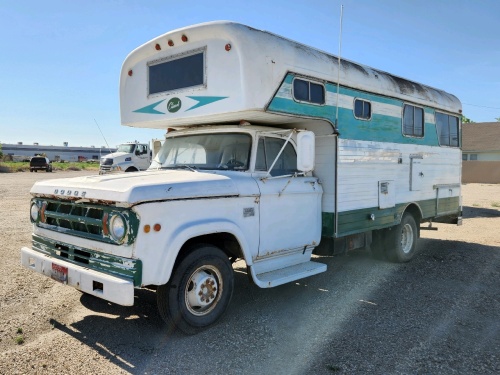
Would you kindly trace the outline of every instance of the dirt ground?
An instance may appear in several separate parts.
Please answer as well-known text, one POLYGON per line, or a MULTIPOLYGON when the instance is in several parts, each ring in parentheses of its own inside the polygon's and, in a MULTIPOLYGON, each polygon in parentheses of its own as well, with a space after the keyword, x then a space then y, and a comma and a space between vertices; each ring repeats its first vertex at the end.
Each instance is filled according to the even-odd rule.
POLYGON ((368 251, 355 251, 339 257, 318 257, 328 265, 328 272, 272 289, 260 289, 249 282, 242 263, 235 263, 235 292, 227 314, 219 324, 195 336, 189 336, 167 330, 157 312, 154 291, 138 290, 134 307, 122 307, 88 296, 20 267, 20 248, 31 244, 31 228, 29 217, 29 191, 36 179, 82 176, 91 172, 0 173, 0 374, 193 374, 361 374, 372 373, 395 374, 479 374, 500 373, 500 185, 463 184, 464 221, 462 226, 437 224, 438 231, 422 231, 419 254, 409 264, 393 264, 372 259, 368 251))

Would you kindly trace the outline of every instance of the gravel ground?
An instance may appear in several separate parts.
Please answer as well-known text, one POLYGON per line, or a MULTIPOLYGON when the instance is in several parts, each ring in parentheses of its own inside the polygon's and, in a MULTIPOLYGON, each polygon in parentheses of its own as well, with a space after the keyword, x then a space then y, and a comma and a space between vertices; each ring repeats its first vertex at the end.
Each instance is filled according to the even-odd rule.
POLYGON ((155 292, 138 289, 134 307, 123 307, 87 296, 20 267, 20 247, 30 245, 31 227, 29 221, 29 190, 35 180, 83 175, 90 172, 0 174, 0 252, 2 260, 0 267, 0 374, 193 374, 367 374, 479 374, 500 373, 500 185, 467 184, 463 186, 464 223, 461 227, 437 224, 439 231, 422 231, 419 255, 409 264, 394 264, 373 260, 367 251, 352 252, 345 256, 320 259, 330 268, 326 273, 272 289, 260 289, 249 282, 242 263, 236 263, 235 293, 227 314, 219 324, 195 336, 186 336, 178 332, 168 332, 156 311, 155 292))

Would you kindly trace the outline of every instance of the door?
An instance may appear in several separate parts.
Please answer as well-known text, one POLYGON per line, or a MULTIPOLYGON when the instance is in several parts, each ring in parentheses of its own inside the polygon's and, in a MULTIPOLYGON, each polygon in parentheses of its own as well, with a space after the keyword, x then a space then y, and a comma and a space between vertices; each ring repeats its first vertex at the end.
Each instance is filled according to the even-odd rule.
POLYGON ((410 191, 420 191, 421 189, 424 176, 422 161, 423 157, 420 155, 410 155, 410 163, 411 161, 410 170, 410 191))
POLYGON ((296 151, 289 142, 277 160, 276 158, 285 143, 285 139, 269 137, 260 137, 258 145, 256 165, 256 171, 268 171, 274 162, 270 178, 256 178, 261 193, 260 202, 260 230, 259 257, 271 256, 294 250, 304 250, 305 246, 319 243, 321 232, 321 203, 322 189, 316 177, 294 176, 296 172, 296 151))
POLYGON ((135 152, 135 160, 134 164, 138 169, 143 170, 148 168, 150 164, 150 158, 148 154, 148 149, 147 145, 143 144, 137 144, 135 152))

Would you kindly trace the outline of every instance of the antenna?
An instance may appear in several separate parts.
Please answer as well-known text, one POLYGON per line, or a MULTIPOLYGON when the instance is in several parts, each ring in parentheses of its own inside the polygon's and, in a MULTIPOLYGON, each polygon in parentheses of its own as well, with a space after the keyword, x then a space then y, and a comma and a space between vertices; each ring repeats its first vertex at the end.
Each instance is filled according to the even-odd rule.
POLYGON ((111 151, 108 143, 101 130, 96 120, 95 121, 95 117, 94 120, 104 140, 108 148, 108 152, 111 153, 111 151))
POLYGON ((339 44, 338 62, 337 87, 336 110, 335 125, 335 126, 338 130, 338 115, 339 109, 338 111, 339 97, 339 86, 341 62, 341 57, 342 37, 342 31, 343 11, 343 5, 341 5, 340 22, 339 44))

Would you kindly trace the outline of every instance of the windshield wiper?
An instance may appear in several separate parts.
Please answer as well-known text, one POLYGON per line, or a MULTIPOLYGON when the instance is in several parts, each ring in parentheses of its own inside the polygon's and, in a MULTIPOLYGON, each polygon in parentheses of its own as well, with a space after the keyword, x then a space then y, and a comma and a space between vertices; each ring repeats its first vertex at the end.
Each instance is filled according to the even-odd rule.
POLYGON ((197 172, 197 167, 195 166, 191 166, 183 164, 179 165, 176 165, 165 167, 160 168, 163 169, 186 169, 195 172, 197 172))

